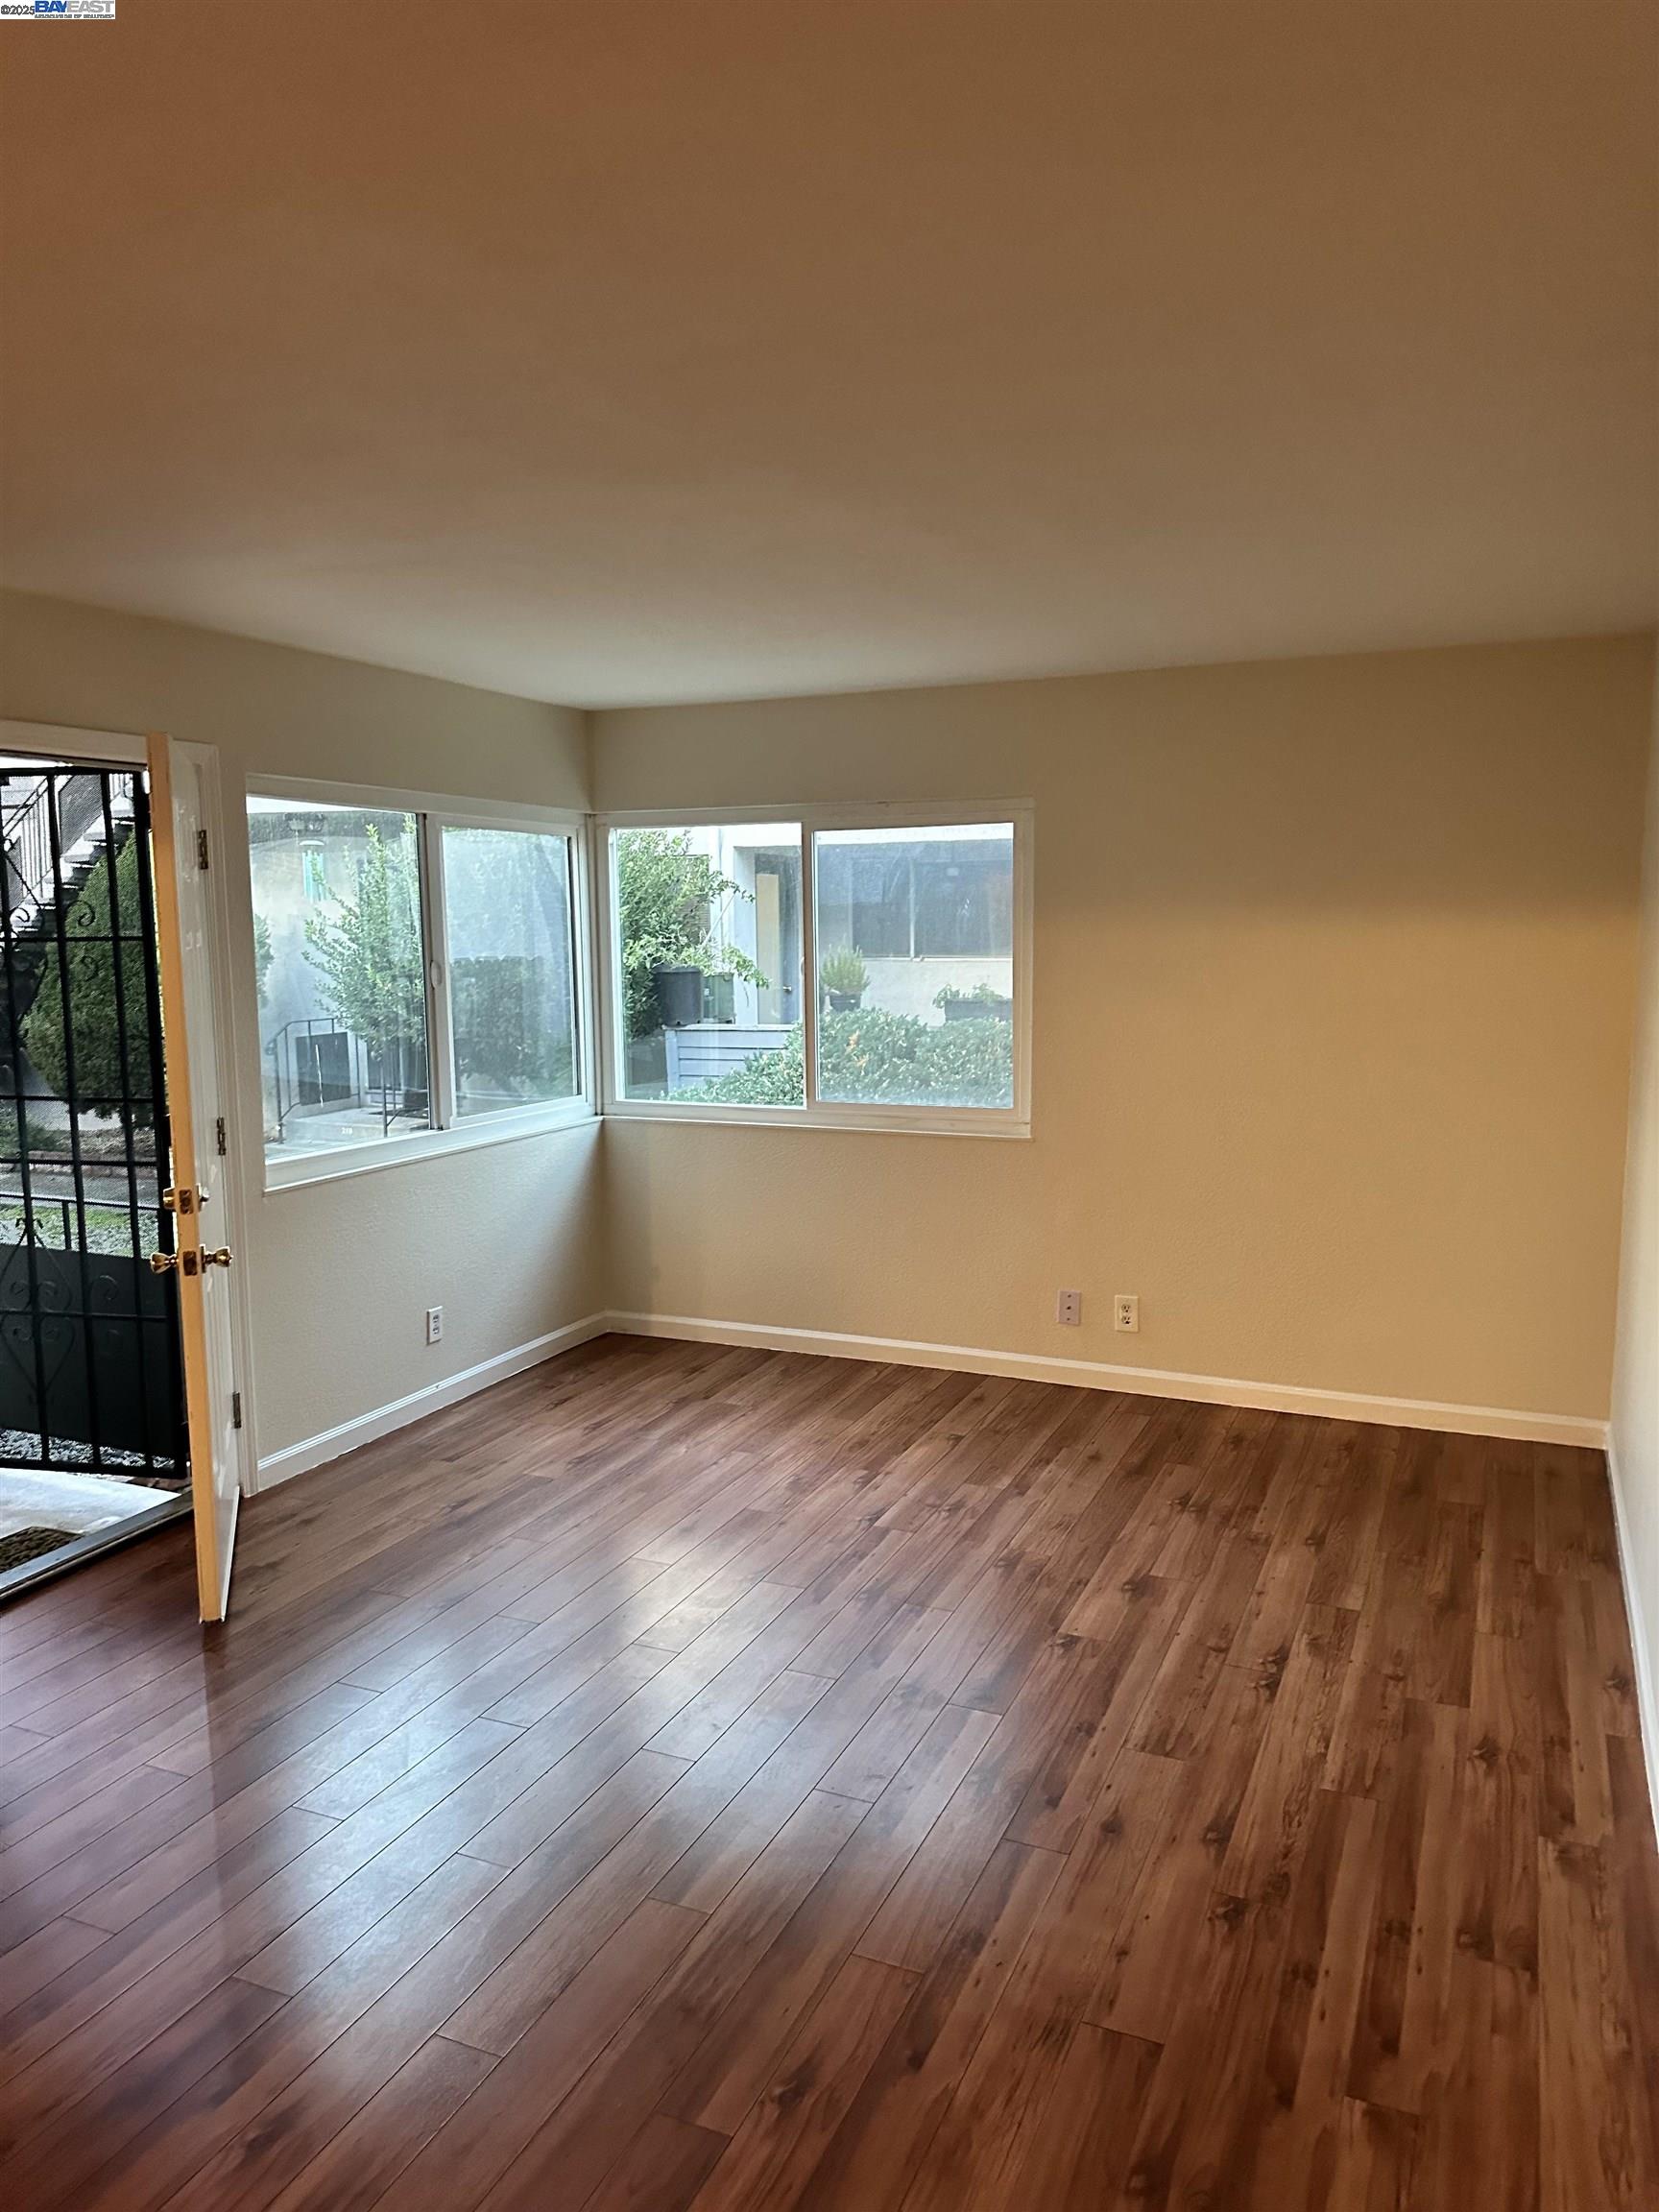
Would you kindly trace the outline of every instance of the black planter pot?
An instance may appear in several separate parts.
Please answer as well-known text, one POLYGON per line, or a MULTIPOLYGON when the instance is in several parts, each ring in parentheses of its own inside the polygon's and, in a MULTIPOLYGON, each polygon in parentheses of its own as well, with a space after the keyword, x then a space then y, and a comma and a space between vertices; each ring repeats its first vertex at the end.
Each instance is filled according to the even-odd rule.
POLYGON ((678 1028, 694 1024, 702 1019, 704 976, 701 969, 688 966, 659 965, 652 970, 659 1007, 664 1027, 678 1028))
POLYGON ((851 993, 829 991, 827 995, 829 1004, 831 1011, 837 1013, 847 1013, 858 1010, 861 1004, 862 993, 851 993))
POLYGON ((998 1020, 1005 1022, 1013 1021, 1013 1003, 1011 998, 966 998, 944 1001, 943 1012, 947 1022, 974 1020, 998 1020))

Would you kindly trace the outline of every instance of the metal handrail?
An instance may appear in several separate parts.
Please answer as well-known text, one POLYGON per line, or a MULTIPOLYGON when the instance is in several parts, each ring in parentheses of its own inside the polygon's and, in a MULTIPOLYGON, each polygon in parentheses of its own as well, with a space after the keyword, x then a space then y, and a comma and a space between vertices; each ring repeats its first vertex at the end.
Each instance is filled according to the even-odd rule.
POLYGON ((369 1105, 372 1094, 378 1093, 378 1110, 383 1136, 405 1110, 393 1102, 408 1086, 388 1080, 387 1055, 380 1054, 381 1078, 377 1084, 371 1078, 370 1066, 374 1056, 369 1042, 334 1017, 296 1017, 280 1025, 266 1042, 265 1049, 273 1061, 273 1089, 278 1142, 284 1140, 287 1118, 301 1106, 298 1080, 293 1071, 293 1034, 347 1037, 350 1071, 349 1103, 360 1108, 369 1105))
POLYGON ((7 894, 9 905, 13 912, 41 905, 41 892, 52 877, 51 829, 46 814, 51 803, 52 779, 43 776, 27 779, 7 779, 0 788, 0 832, 3 836, 7 867, 7 894), (11 793, 19 782, 23 787, 14 799, 11 793))
MULTIPOLYGON (((281 1024, 267 1042, 265 1048, 272 1058, 276 1128, 279 1142, 284 1137, 287 1117, 301 1106, 299 1079, 291 1072, 293 1065, 292 1038, 297 1031, 308 1038, 317 1035, 346 1035, 355 1045, 349 1028, 333 1017, 295 1018, 281 1024)), ((357 1102, 356 1049, 349 1050, 352 1074, 353 1103, 357 1102)))
POLYGON ((33 1232, 36 1215, 45 1209, 55 1207, 60 1211, 63 1243, 58 1249, 72 1250, 72 1222, 77 1201, 67 1196, 52 1198, 33 1192, 0 1190, 0 1204, 18 1204, 23 1208, 24 1238, 17 1240, 39 1241, 33 1232))
MULTIPOLYGON (((0 838, 6 859, 6 901, 14 930, 27 930, 64 894, 77 897, 88 868, 104 844, 105 778, 94 773, 0 777, 0 838)), ((131 805, 123 793, 110 790, 110 830, 131 827, 131 805)))

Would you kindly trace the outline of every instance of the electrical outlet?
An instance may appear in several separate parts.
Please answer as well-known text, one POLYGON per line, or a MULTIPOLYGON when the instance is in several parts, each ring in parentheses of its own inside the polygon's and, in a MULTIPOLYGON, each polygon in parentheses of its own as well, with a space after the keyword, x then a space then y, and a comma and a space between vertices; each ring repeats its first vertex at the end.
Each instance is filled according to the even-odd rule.
POLYGON ((426 1342, 428 1346, 434 1346, 442 1342, 444 1334, 444 1309, 441 1305, 426 1309, 426 1342))
POLYGON ((1114 1301, 1114 1323, 1116 1331, 1135 1333, 1139 1331, 1139 1294, 1119 1294, 1116 1295, 1114 1301))
POLYGON ((1058 1291, 1056 1305, 1056 1320, 1059 1325, 1077 1328, 1081 1323, 1081 1292, 1074 1289, 1058 1291))

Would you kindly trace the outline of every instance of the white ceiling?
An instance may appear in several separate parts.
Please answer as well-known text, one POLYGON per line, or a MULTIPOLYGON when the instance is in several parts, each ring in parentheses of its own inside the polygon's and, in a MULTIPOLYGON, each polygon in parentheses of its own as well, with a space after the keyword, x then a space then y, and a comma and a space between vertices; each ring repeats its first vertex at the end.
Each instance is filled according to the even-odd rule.
POLYGON ((115 24, 0 24, 4 110, 4 578, 17 585, 586 705, 795 691, 1646 626, 1656 607, 1656 17, 1651 6, 1395 0, 1284 5, 1035 0, 121 0, 115 24))

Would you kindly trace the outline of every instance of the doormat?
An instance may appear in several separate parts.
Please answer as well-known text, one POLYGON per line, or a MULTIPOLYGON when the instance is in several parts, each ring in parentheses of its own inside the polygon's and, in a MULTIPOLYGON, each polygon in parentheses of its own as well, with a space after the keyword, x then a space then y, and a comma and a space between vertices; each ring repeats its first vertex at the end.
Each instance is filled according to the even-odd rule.
POLYGON ((0 1575, 78 1540, 74 1532, 47 1527, 26 1527, 0 1536, 0 1575))

